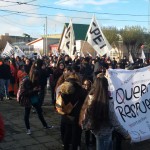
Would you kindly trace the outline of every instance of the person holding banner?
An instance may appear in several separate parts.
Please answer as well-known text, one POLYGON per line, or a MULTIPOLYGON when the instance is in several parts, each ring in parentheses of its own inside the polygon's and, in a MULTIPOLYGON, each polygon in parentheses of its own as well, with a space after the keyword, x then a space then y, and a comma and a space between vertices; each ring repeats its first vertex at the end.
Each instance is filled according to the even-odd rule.
POLYGON ((96 78, 92 88, 89 93, 84 103, 81 111, 85 113, 80 114, 80 118, 79 123, 82 127, 82 129, 88 130, 92 130, 96 138, 96 150, 112 150, 113 148, 112 134, 113 130, 115 130, 125 137, 125 139, 130 139, 130 136, 126 130, 122 127, 120 123, 119 123, 114 111, 113 103, 110 99, 109 101, 108 83, 107 79, 103 76, 105 75, 102 75, 97 78, 96 78))

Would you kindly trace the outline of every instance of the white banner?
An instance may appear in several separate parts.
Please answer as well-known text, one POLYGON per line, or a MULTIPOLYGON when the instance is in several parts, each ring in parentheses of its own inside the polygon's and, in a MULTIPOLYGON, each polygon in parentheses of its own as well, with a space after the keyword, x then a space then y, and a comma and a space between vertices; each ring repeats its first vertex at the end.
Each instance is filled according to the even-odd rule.
POLYGON ((76 43, 74 33, 72 22, 71 20, 67 28, 64 33, 62 40, 63 43, 60 45, 63 45, 62 48, 63 51, 67 54, 72 57, 76 52, 76 43))
POLYGON ((12 46, 8 41, 2 53, 1 54, 2 57, 10 57, 14 55, 14 51, 12 46))
POLYGON ((111 47, 103 33, 96 20, 95 17, 93 17, 87 33, 87 42, 94 48, 96 52, 102 56, 109 52, 111 49, 111 47))
POLYGON ((133 70, 111 69, 108 70, 109 78, 110 89, 114 102, 114 109, 119 121, 125 129, 127 129, 132 139, 132 142, 139 142, 148 139, 150 139, 150 66, 147 67, 133 70))
POLYGON ((18 55, 20 57, 25 56, 24 52, 16 45, 15 47, 14 45, 14 52, 15 54, 14 53, 15 59, 18 55))

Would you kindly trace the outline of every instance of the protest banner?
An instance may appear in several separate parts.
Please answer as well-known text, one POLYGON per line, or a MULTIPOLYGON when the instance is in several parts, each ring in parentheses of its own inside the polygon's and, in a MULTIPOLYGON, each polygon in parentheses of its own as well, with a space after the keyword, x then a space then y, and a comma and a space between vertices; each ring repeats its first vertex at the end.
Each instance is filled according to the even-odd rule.
POLYGON ((14 50, 12 45, 8 42, 7 43, 2 53, 1 54, 2 57, 10 57, 14 55, 14 50))
POLYGON ((128 131, 131 137, 133 143, 134 142, 138 142, 149 139, 150 137, 150 74, 150 66, 147 67, 133 70, 111 69, 108 70, 108 74, 109 78, 108 78, 110 90, 112 97, 114 101, 114 109, 117 117, 122 126, 128 131))
POLYGON ((88 30, 87 33, 87 41, 94 49, 99 55, 100 53, 100 56, 102 56, 108 53, 109 53, 109 52, 111 49, 111 47, 103 33, 97 22, 95 17, 93 17, 88 30))
POLYGON ((68 54, 71 58, 72 57, 75 55, 76 51, 76 42, 74 33, 72 21, 70 19, 70 22, 64 33, 62 40, 61 46, 62 50, 66 53, 64 54, 68 54))

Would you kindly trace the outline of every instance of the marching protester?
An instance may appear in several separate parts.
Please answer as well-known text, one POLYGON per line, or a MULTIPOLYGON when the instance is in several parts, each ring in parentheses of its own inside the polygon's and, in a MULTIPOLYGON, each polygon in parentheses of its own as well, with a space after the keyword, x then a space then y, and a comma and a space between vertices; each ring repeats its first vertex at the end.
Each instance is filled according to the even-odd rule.
POLYGON ((44 102, 44 100, 46 89, 47 83, 47 79, 49 76, 48 72, 46 68, 46 64, 42 61, 44 60, 38 59, 37 59, 35 64, 35 68, 32 70, 37 70, 39 73, 39 84, 41 88, 39 92, 40 105, 42 106, 44 102))
POLYGON ((19 68, 20 65, 24 65, 24 61, 21 59, 22 58, 18 56, 15 58, 17 67, 19 68))
POLYGON ((27 74, 25 71, 24 65, 20 65, 18 69, 17 76, 17 78, 18 88, 20 84, 24 77, 28 75, 27 74))
POLYGON ((9 89, 10 80, 11 76, 11 72, 9 64, 9 58, 5 58, 4 61, 4 66, 3 71, 4 75, 4 79, 5 93, 5 98, 9 100, 10 99, 9 92, 8 87, 9 89))
POLYGON ((56 97, 55 93, 55 89, 57 82, 59 78, 63 73, 65 67, 65 63, 64 65, 63 61, 60 61, 57 66, 55 70, 53 72, 53 79, 51 87, 51 92, 52 100, 52 104, 55 105, 56 97))
POLYGON ((26 73, 29 74, 32 64, 32 61, 31 60, 27 58, 25 61, 25 63, 24 68, 26 73))
POLYGON ((122 134, 126 139, 130 139, 130 137, 128 133, 119 123, 116 116, 114 111, 113 104, 109 99, 108 90, 108 82, 106 78, 102 75, 97 78, 96 78, 92 88, 83 105, 81 112, 79 124, 83 127, 81 128, 85 129, 92 130, 96 138, 96 150, 111 150, 113 149, 112 134, 113 130, 116 130, 122 134))
MULTIPOLYGON (((95 138, 93 133, 89 130, 85 130, 85 141, 87 149, 92 145, 92 146, 95 145, 95 138)), ((88 95, 89 91, 90 91, 92 86, 92 82, 90 80, 86 79, 84 81, 83 79, 83 84, 82 85, 86 92, 86 95, 88 95)))
POLYGON ((72 68, 70 66, 66 66, 64 69, 63 73, 59 78, 56 84, 55 88, 56 98, 57 98, 59 93, 61 84, 64 82, 65 82, 66 78, 72 73, 72 68))
POLYGON ((16 65, 15 58, 11 58, 10 61, 10 66, 11 74, 9 88, 9 93, 11 97, 12 97, 16 96, 17 92, 17 73, 18 69, 16 65))
MULTIPOLYGON (((64 104, 70 106, 67 104, 73 105, 72 109, 69 113, 61 115, 61 137, 63 142, 64 148, 64 150, 78 150, 78 149, 81 145, 81 136, 82 130, 78 123, 79 119, 80 110, 84 101, 86 95, 84 90, 82 87, 78 77, 76 74, 72 73, 74 74, 70 74, 66 80, 61 85, 60 90, 60 94, 63 100, 64 104)), ((56 102, 56 106, 57 108, 57 104, 56 102)), ((58 100, 58 97, 57 98, 58 100)))
POLYGON ((93 70, 91 65, 90 64, 90 59, 91 58, 88 57, 84 58, 81 64, 80 73, 83 77, 83 79, 87 78, 92 81, 93 79, 92 74, 93 76, 93 70))
POLYGON ((24 117, 25 125, 27 130, 27 134, 31 134, 29 119, 30 113, 32 106, 35 108, 39 118, 42 124, 45 129, 50 128, 52 128, 52 126, 48 126, 48 124, 46 122, 42 113, 42 110, 39 98, 39 93, 41 89, 39 82, 39 80, 40 76, 38 71, 36 70, 31 70, 29 78, 28 76, 24 77, 20 86, 20 89, 18 95, 18 101, 19 101, 21 105, 25 107, 25 113, 24 117))

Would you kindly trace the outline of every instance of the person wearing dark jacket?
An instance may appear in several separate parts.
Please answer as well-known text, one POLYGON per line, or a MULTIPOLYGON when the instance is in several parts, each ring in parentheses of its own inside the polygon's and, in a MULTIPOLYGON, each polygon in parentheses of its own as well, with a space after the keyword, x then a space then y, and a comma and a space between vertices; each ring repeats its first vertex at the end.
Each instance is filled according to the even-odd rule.
POLYGON ((65 66, 65 65, 61 60, 58 64, 57 68, 55 70, 54 68, 53 74, 53 78, 52 76, 53 80, 51 86, 51 90, 52 100, 52 104, 55 105, 56 100, 56 96, 55 89, 57 82, 59 78, 63 73, 65 66))
POLYGON ((30 72, 30 77, 26 76, 26 78, 25 76, 21 84, 20 85, 20 89, 17 91, 19 91, 18 98, 21 105, 25 107, 25 113, 24 117, 25 125, 27 130, 27 134, 29 135, 31 134, 30 125, 29 119, 30 113, 32 106, 35 108, 39 118, 42 124, 45 129, 50 128, 52 128, 52 126, 48 126, 46 122, 42 113, 42 109, 38 99, 39 93, 39 92, 41 88, 39 84, 39 72, 37 70, 33 70, 31 74, 30 72), (32 99, 33 97, 37 97, 37 101, 35 103, 35 99, 33 103, 32 99))
POLYGON ((40 101, 41 107, 43 105, 45 96, 46 88, 47 84, 47 80, 49 76, 48 70, 46 69, 46 65, 43 63, 42 67, 38 70, 40 75, 39 83, 41 87, 40 94, 40 101))
POLYGON ((30 72, 32 72, 32 70, 37 70, 39 73, 39 84, 41 88, 39 92, 40 105, 42 106, 42 105, 44 101, 46 87, 47 83, 47 79, 49 75, 48 74, 48 70, 47 72, 46 66, 43 62, 43 60, 39 59, 36 60, 38 61, 34 62, 36 63, 32 65, 35 66, 31 68, 30 72))
POLYGON ((26 59, 25 62, 24 68, 26 73, 29 74, 32 64, 31 60, 30 59, 26 59))
POLYGON ((9 64, 9 62, 8 58, 5 58, 4 61, 3 71, 4 77, 5 91, 5 95, 6 99, 10 99, 9 94, 8 88, 9 86, 11 76, 11 72, 9 64))
POLYGON ((60 90, 60 92, 65 104, 69 103, 70 102, 72 103, 74 107, 70 114, 62 115, 61 125, 63 125, 64 132, 62 136, 62 138, 64 146, 64 150, 69 150, 69 149, 73 150, 77 150, 80 146, 82 129, 81 128, 78 123, 79 119, 80 110, 84 101, 85 97, 86 97, 86 93, 82 87, 79 83, 80 82, 76 79, 68 77, 65 82, 61 85, 60 90))
POLYGON ((88 79, 92 81, 93 79, 92 75, 93 77, 93 71, 92 67, 89 62, 90 60, 91 59, 87 57, 85 58, 84 59, 82 62, 80 70, 80 74, 83 76, 83 80, 86 79, 88 79))

